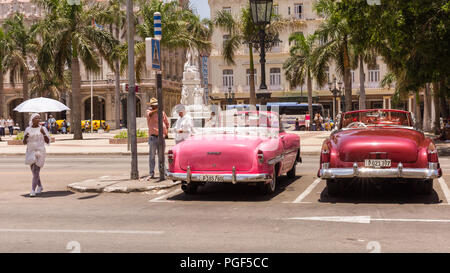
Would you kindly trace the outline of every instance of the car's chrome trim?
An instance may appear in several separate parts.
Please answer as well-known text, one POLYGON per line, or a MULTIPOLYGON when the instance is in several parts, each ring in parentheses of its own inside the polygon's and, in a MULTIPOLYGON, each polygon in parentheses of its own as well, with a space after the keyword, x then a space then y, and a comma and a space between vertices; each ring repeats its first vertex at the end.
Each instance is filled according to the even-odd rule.
POLYGON ((280 155, 267 161, 268 164, 271 165, 281 162, 284 158, 284 155, 280 155))
POLYGON ((438 163, 429 163, 428 168, 405 168, 401 162, 396 168, 371 168, 359 167, 355 161, 352 168, 329 168, 329 163, 323 163, 320 170, 320 177, 324 179, 349 178, 357 177, 364 178, 403 178, 426 179, 430 179, 439 178, 440 176, 438 165, 438 163))
MULTIPOLYGON (((219 175, 223 176, 223 182, 230 182, 234 184, 236 183, 251 182, 265 182, 270 179, 270 175, 268 173, 248 174, 237 174, 234 167, 232 173, 220 174, 198 173, 191 173, 189 167, 189 173, 174 173, 166 171, 166 178, 170 180, 179 181, 186 181, 187 183, 194 182, 206 182, 199 178, 204 175, 219 175)), ((216 183, 215 181, 211 183, 216 183)), ((217 183, 222 183, 221 181, 217 183)))

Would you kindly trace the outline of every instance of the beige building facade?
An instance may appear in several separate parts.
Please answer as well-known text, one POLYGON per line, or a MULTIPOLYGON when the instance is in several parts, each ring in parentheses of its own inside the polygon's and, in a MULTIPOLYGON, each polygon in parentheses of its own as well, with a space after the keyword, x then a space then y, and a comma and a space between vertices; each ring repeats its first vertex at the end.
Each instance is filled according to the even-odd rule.
MULTIPOLYGON (((266 84, 271 94, 271 101, 298 102, 307 102, 307 91, 306 84, 302 86, 290 86, 284 75, 283 64, 288 57, 290 48, 289 37, 291 33, 301 32, 306 36, 314 33, 324 19, 317 15, 313 8, 315 0, 274 0, 273 12, 278 14, 283 18, 294 18, 302 22, 303 26, 295 29, 289 28, 279 34, 280 41, 266 54, 266 84)), ((249 71, 250 66, 248 48, 244 45, 236 52, 235 59, 236 64, 231 66, 226 64, 222 56, 223 41, 228 38, 228 33, 216 27, 212 37, 213 48, 209 60, 209 80, 212 85, 210 95, 216 104, 223 104, 227 102, 225 95, 229 90, 235 93, 233 104, 247 104, 249 100, 249 71)), ((394 90, 393 88, 383 88, 379 85, 383 77, 388 71, 386 66, 381 57, 376 57, 376 64, 370 65, 364 64, 366 99, 366 108, 388 108, 392 106, 391 100, 394 90)), ((232 0, 226 1, 208 0, 212 18, 214 18, 218 11, 230 11, 237 19, 242 8, 249 4, 249 0, 232 0)), ((323 104, 326 114, 332 115, 333 96, 329 89, 328 84, 321 86, 313 82, 313 101, 323 104)), ((359 93, 359 68, 352 71, 353 109, 358 109, 359 93)), ((259 59, 259 52, 254 52, 254 60, 256 72, 256 89, 257 93, 261 80, 261 75, 259 59)), ((334 75, 339 83, 344 81, 335 70, 335 66, 331 63, 328 74, 329 82, 333 82, 334 75)), ((408 109, 408 103, 406 102, 399 108, 408 109)), ((341 104, 337 103, 337 110, 340 110, 341 104)), ((337 98, 338 102, 342 99, 337 98)))
MULTIPOLYGON (((94 119, 106 120, 114 129, 115 126, 115 109, 120 106, 120 118, 123 123, 126 122, 126 110, 127 92, 121 92, 120 104, 115 106, 115 81, 114 73, 105 60, 101 60, 100 71, 92 74, 85 70, 84 66, 81 64, 81 115, 82 120, 86 119, 90 119, 91 87, 93 90, 94 119)), ((185 50, 181 49, 162 49, 161 56, 163 79, 163 90, 164 110, 168 115, 174 106, 180 102, 183 72, 183 65, 185 61, 185 50)), ((3 107, 0 116, 11 116, 17 123, 21 124, 21 115, 12 110, 23 101, 22 92, 22 78, 17 74, 14 86, 10 81, 9 71, 4 76, 4 91, 0 96, 0 103, 3 107)), ((32 23, 42 17, 43 13, 31 0, 0 0, 0 25, 14 13, 18 12, 23 13, 28 23, 32 23)), ((137 117, 144 117, 147 107, 146 103, 153 97, 157 98, 156 91, 156 79, 154 71, 146 71, 144 74, 140 83, 136 83, 139 87, 139 91, 136 95, 137 110, 136 113, 137 117)), ((63 95, 58 99, 70 106, 70 95, 63 95)), ((70 111, 67 113, 56 113, 57 118, 68 118, 70 111)), ((125 72, 121 77, 120 83, 129 83, 125 72)), ((140 36, 135 38, 140 41, 140 36)), ((31 66, 31 74, 34 68, 31 66)))

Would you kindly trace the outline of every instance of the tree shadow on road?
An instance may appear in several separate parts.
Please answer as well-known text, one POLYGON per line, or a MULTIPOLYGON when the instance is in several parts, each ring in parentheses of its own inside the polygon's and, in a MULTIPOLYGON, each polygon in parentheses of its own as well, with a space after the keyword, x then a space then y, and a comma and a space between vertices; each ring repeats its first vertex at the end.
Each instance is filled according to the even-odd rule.
POLYGON ((197 194, 187 195, 184 192, 169 198, 166 200, 179 201, 219 201, 242 202, 256 202, 267 201, 277 197, 281 193, 288 189, 289 185, 302 177, 298 176, 294 178, 289 178, 286 176, 279 176, 275 193, 271 194, 263 194, 258 186, 252 185, 240 184, 238 183, 234 185, 230 183, 209 183, 204 186, 198 188, 197 194))

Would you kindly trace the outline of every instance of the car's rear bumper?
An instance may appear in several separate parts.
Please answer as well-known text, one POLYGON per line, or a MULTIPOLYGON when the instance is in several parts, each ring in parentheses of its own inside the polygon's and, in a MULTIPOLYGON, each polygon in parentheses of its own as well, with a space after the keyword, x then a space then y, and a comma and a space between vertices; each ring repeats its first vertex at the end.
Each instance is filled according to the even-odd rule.
POLYGON ((358 167, 357 163, 353 163, 353 168, 329 168, 329 163, 323 163, 319 172, 319 176, 324 179, 352 178, 356 177, 363 178, 398 178, 421 179, 431 179, 438 178, 442 176, 442 172, 440 168, 438 163, 429 163, 428 168, 404 168, 400 162, 396 168, 372 168, 358 167))
POLYGON ((205 176, 219 176, 223 179, 220 179, 220 183, 240 183, 261 182, 265 182, 271 179, 270 175, 268 173, 246 174, 240 174, 233 170, 232 173, 222 173, 224 174, 218 173, 213 174, 207 173, 191 173, 189 168, 186 173, 175 173, 166 171, 166 179, 177 181, 186 181, 187 183, 194 182, 210 182, 212 181, 205 180, 205 176))

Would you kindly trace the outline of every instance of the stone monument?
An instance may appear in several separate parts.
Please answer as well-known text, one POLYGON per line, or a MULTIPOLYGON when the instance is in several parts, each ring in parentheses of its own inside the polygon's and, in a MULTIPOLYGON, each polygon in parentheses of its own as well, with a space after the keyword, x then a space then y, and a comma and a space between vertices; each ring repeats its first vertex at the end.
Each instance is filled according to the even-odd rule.
MULTIPOLYGON (((205 105, 204 96, 204 88, 201 87, 201 82, 199 64, 199 55, 197 49, 190 48, 187 52, 187 60, 184 65, 184 70, 183 74, 181 98, 180 103, 185 105, 186 111, 193 119, 195 127, 203 127, 205 120, 209 118, 211 114, 209 107, 205 105)), ((178 119, 178 114, 174 111, 171 119, 178 119)))

